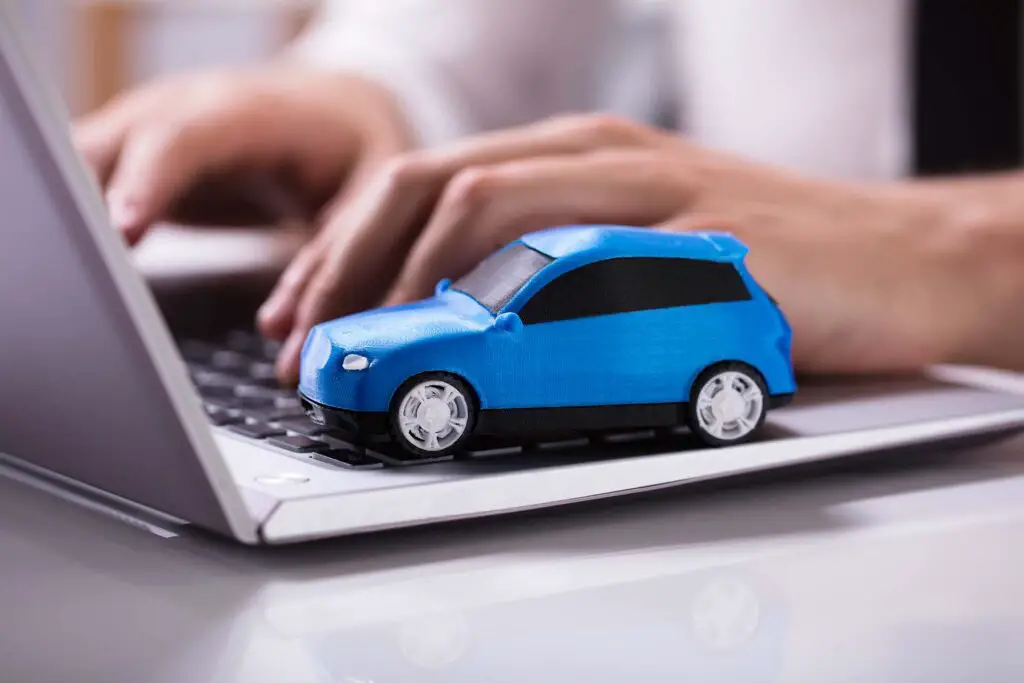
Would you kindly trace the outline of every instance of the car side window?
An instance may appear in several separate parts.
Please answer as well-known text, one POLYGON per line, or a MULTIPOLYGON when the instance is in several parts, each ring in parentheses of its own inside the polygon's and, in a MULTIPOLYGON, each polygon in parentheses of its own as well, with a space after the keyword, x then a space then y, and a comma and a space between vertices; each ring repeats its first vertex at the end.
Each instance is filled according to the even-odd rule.
POLYGON ((563 274, 542 288, 521 308, 520 317, 525 325, 636 311, 724 302, 748 300, 751 295, 735 266, 729 263, 693 259, 658 257, 612 258, 586 265, 563 274))

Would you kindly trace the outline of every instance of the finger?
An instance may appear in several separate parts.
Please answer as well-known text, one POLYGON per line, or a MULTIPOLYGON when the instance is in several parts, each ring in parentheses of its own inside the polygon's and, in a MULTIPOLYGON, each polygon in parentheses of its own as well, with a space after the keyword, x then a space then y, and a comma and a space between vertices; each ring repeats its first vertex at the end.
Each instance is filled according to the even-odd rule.
POLYGON ((692 183, 659 154, 645 151, 626 150, 565 157, 552 157, 476 169, 458 176, 449 186, 435 214, 414 247, 386 303, 395 304, 427 296, 440 278, 455 278, 467 272, 485 256, 528 231, 556 225, 574 223, 606 223, 646 225, 667 219, 692 200, 692 183))
POLYGON ((384 290, 384 282, 391 282, 398 268, 393 261, 393 253, 405 253, 407 245, 393 244, 384 236, 357 230, 345 230, 345 222, 350 219, 347 211, 342 211, 333 219, 333 223, 325 227, 325 235, 330 238, 329 249, 322 250, 323 257, 308 277, 298 294, 298 301, 290 300, 286 304, 291 311, 291 329, 279 353, 276 366, 279 379, 284 384, 294 384, 298 377, 301 350, 307 335, 315 324, 370 307, 379 302, 379 292, 384 290))
POLYGON ((73 122, 71 134, 75 147, 89 168, 92 169, 101 187, 105 187, 116 164, 121 147, 127 135, 146 103, 152 97, 146 92, 136 92, 119 96, 96 110, 73 122))
POLYGON ((150 223, 164 216, 172 203, 210 162, 209 154, 219 145, 213 132, 213 127, 197 120, 185 121, 171 119, 151 123, 132 132, 125 141, 119 160, 108 187, 108 202, 112 220, 130 242, 137 241, 150 223))
POLYGON ((318 269, 324 258, 324 248, 322 239, 315 238, 301 249, 283 273, 269 296, 257 313, 257 326, 263 335, 271 339, 284 340, 294 324, 295 310, 309 281, 318 269))
POLYGON ((737 222, 731 217, 723 213, 695 212, 678 215, 652 226, 656 230, 671 232, 734 232, 738 226, 737 222))
POLYGON ((321 266, 331 242, 332 232, 341 228, 348 220, 342 213, 346 205, 362 192, 366 192, 375 172, 389 156, 393 156, 394 152, 373 147, 366 151, 350 174, 345 187, 328 203, 323 212, 323 224, 317 237, 298 254, 286 270, 259 311, 257 317, 257 324, 264 335, 277 339, 285 339, 294 325, 296 310, 309 283, 321 266))
POLYGON ((647 147, 654 146, 664 135, 652 129, 617 117, 602 115, 586 115, 555 118, 527 126, 488 133, 463 140, 423 155, 438 175, 449 178, 459 171, 472 166, 482 166, 538 157, 576 154, 610 149, 647 147))

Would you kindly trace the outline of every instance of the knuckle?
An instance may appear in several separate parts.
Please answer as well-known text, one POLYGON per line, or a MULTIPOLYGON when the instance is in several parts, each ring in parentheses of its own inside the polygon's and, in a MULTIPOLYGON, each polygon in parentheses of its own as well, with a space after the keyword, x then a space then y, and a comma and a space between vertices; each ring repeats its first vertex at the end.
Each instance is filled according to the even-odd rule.
POLYGON ((456 174, 448 184, 442 200, 443 205, 460 213, 471 213, 477 211, 491 200, 496 191, 501 180, 500 174, 490 169, 473 167, 464 169, 456 174))
POLYGON ((558 119, 554 122, 555 128, 583 137, 589 141, 600 142, 632 142, 638 140, 641 136, 642 127, 627 118, 611 114, 600 113, 596 114, 568 115, 558 119))
POLYGON ((392 190, 399 191, 422 183, 430 177, 430 169, 426 155, 419 152, 411 152, 396 156, 383 164, 380 173, 386 187, 392 190))

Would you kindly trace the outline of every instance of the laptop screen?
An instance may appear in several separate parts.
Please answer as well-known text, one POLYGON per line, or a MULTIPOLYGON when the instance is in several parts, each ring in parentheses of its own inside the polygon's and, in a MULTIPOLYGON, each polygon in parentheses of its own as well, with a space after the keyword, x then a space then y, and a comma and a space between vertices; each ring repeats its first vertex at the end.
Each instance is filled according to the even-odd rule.
MULTIPOLYGON (((196 451, 195 433, 189 436, 156 365, 87 221, 101 215, 98 191, 89 186, 84 168, 75 162, 61 117, 38 104, 41 100, 18 85, 36 88, 38 81, 26 75, 29 65, 15 42, 11 18, 0 11, 0 301, 0 451, 162 512, 215 530, 230 532, 226 517, 196 451), (44 133, 58 133, 56 142, 44 133)), ((148 305, 155 310, 142 296, 136 303, 136 315, 148 305)), ((114 252, 115 257, 127 264, 126 254, 114 252)), ((146 325, 149 335, 161 325, 146 325)))

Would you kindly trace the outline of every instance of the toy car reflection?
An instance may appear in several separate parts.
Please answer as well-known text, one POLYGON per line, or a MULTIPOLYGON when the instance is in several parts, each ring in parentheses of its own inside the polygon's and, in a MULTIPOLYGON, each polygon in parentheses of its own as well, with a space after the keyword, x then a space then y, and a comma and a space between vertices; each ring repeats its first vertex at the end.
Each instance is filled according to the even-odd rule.
POLYGON ((686 425, 709 446, 743 443, 761 427, 768 409, 787 403, 796 389, 790 359, 791 329, 776 303, 753 279, 742 262, 748 249, 732 236, 719 233, 676 234, 616 226, 569 226, 531 233, 499 250, 454 284, 440 282, 432 299, 369 311, 320 324, 311 331, 303 347, 299 392, 314 421, 352 431, 390 436, 413 455, 433 457, 459 450, 473 434, 522 438, 596 430, 686 425))

